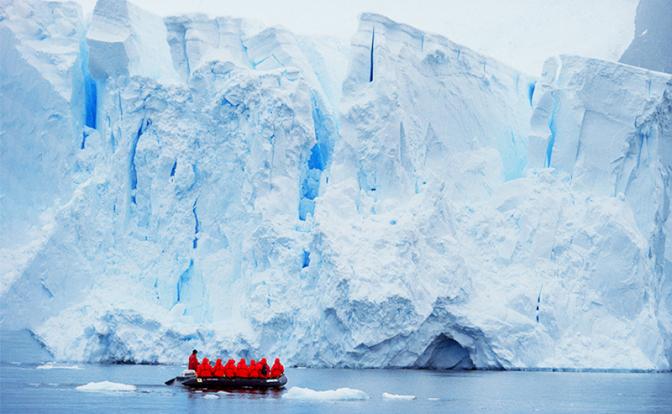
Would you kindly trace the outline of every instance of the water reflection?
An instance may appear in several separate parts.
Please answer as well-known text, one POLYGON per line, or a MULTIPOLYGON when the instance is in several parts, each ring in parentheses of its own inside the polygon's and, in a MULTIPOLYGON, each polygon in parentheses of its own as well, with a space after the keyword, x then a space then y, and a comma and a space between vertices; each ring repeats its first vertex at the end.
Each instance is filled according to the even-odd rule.
POLYGON ((221 398, 230 398, 254 400, 261 399, 280 399, 285 390, 271 389, 259 389, 245 388, 221 390, 208 390, 210 389, 194 390, 185 388, 185 392, 187 393, 189 398, 202 398, 206 395, 215 395, 221 398))

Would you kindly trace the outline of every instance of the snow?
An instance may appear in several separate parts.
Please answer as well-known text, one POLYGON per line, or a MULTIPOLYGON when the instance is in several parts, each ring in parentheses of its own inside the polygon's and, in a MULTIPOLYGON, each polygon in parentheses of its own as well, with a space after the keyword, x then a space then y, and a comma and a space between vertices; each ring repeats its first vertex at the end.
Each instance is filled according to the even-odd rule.
POLYGON ((672 258, 670 200, 672 76, 602 60, 566 55, 550 58, 537 79, 443 37, 373 14, 363 15, 349 47, 325 38, 311 38, 231 17, 177 16, 161 19, 127 3, 100 0, 89 23, 71 3, 50 3, 51 13, 66 16, 57 25, 36 1, 9 2, 0 25, 2 90, 0 128, 9 138, 0 142, 0 231, 17 237, 0 239, 0 329, 26 329, 60 361, 182 363, 194 347, 207 357, 228 350, 232 357, 255 355, 279 356, 290 365, 342 367, 646 369, 670 369, 672 351, 672 258), (33 42, 40 29, 48 36, 33 42))
POLYGON ((333 390, 318 391, 309 388, 297 387, 291 387, 282 397, 286 399, 302 400, 321 401, 351 401, 366 400, 370 397, 363 391, 346 387, 333 390))
POLYGON ((77 370, 81 370, 82 368, 77 365, 54 363, 50 362, 37 366, 36 369, 43 369, 47 370, 54 369, 62 369, 77 370))
POLYGON ((408 395, 398 394, 383 392, 381 396, 385 399, 394 400, 399 400, 406 401, 415 400, 417 396, 413 395, 408 395))
POLYGON ((84 392, 131 392, 136 390, 136 386, 132 385, 107 381, 101 381, 99 382, 90 382, 84 385, 77 386, 76 390, 84 392))

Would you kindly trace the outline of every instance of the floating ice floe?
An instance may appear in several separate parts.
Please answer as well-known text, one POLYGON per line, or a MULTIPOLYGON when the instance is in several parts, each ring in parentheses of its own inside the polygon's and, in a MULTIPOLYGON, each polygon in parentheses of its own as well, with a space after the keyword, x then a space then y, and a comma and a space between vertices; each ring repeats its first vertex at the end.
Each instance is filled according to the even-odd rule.
POLYGON ((82 368, 77 365, 63 364, 49 362, 44 364, 43 364, 36 367, 36 369, 64 369, 77 370, 81 370, 82 368))
POLYGON ((306 400, 338 401, 343 401, 366 400, 370 398, 367 393, 363 391, 346 387, 333 390, 327 390, 321 391, 300 387, 291 387, 287 393, 282 397, 287 399, 306 400))
POLYGON ((84 385, 77 386, 75 390, 86 392, 130 392, 136 390, 136 386, 128 384, 118 383, 107 381, 103 381, 99 382, 90 382, 84 385))
POLYGON ((415 400, 417 396, 413 395, 403 395, 384 392, 383 393, 382 395, 384 399, 397 400, 415 400))

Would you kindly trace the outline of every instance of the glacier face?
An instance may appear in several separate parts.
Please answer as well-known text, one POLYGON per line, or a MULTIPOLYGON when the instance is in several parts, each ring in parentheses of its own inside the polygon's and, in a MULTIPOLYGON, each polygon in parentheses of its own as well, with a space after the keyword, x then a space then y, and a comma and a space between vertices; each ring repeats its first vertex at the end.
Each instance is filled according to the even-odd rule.
POLYGON ((279 28, 265 28, 240 19, 190 15, 161 19, 125 2, 100 0, 88 24, 71 3, 48 3, 49 14, 32 2, 3 2, 0 22, 2 98, 1 148, 0 227, 6 236, 1 239, 0 323, 4 329, 30 328, 59 360, 177 362, 195 346, 207 354, 278 355, 297 365, 368 367, 386 366, 510 368, 523 367, 669 369, 672 362, 672 261, 670 205, 672 153, 671 76, 614 63, 568 56, 549 59, 540 78, 532 78, 449 40, 372 14, 364 14, 349 48, 329 39, 308 39, 279 28))

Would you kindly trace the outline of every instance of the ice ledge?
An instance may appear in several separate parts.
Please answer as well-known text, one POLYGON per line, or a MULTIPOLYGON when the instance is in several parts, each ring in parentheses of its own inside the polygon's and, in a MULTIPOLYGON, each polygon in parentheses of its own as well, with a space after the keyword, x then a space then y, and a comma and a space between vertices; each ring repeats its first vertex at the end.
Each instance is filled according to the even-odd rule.
POLYGON ((498 71, 505 72, 513 76, 520 75, 527 77, 528 75, 488 55, 482 54, 467 46, 457 43, 442 35, 424 31, 407 24, 398 22, 383 15, 367 12, 360 15, 358 31, 353 39, 352 44, 356 46, 362 46, 374 48, 378 47, 378 41, 372 42, 372 32, 375 28, 377 33, 386 32, 384 43, 405 43, 422 52, 428 54, 437 49, 446 49, 458 52, 457 58, 472 62, 476 66, 485 64, 489 67, 497 67, 498 71))
POLYGON ((413 37, 422 38, 426 33, 412 26, 402 23, 397 22, 383 15, 378 14, 374 13, 369 13, 367 12, 360 15, 360 23, 367 23, 378 24, 390 29, 396 30, 404 32, 413 37))

